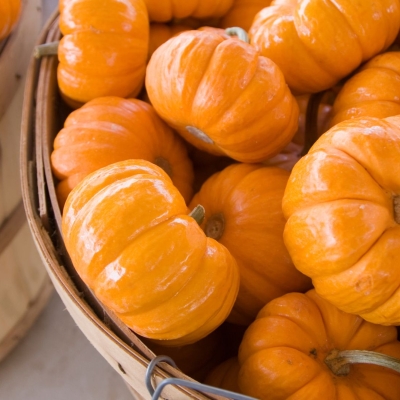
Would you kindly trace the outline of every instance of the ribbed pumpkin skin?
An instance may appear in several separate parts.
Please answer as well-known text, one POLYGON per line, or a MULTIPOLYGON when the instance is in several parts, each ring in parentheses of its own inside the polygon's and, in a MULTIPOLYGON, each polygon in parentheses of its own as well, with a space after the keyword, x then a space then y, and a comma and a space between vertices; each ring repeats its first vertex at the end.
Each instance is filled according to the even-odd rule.
POLYGON ((259 162, 275 155, 289 142, 296 132, 298 124, 298 106, 287 86, 280 70, 273 62, 261 56, 253 46, 235 38, 229 38, 215 30, 210 30, 184 32, 166 42, 155 51, 148 65, 146 75, 146 89, 151 102, 160 116, 189 142, 199 149, 218 155, 226 155, 241 162, 259 162))
POLYGON ((14 28, 19 19, 21 11, 21 0, 1 0, 0 5, 0 40, 4 39, 9 35, 14 28))
POLYGON ((287 221, 284 232, 284 240, 295 266, 312 279, 318 293, 340 309, 347 312, 357 314, 371 322, 386 325, 400 325, 400 319, 400 251, 400 116, 383 119, 369 118, 347 120, 336 125, 319 138, 307 155, 294 166, 283 198, 283 211, 287 221))
POLYGON ((143 0, 107 0, 100 2, 96 0, 62 0, 59 5, 60 13, 60 20, 59 24, 63 37, 60 42, 58 52, 59 64, 57 73, 58 83, 62 95, 69 105, 75 108, 95 98, 105 96, 136 97, 143 85, 148 52, 149 26, 147 11, 143 0))
POLYGON ((202 204, 205 209, 205 219, 201 226, 207 235, 213 237, 226 247, 237 261, 241 275, 239 294, 234 307, 228 321, 244 325, 250 324, 255 318, 259 310, 269 301, 291 291, 305 291, 311 288, 311 283, 309 279, 297 271, 292 262, 283 242, 283 232, 285 221, 281 208, 283 195, 289 175, 288 171, 275 167, 270 167, 251 164, 234 164, 211 176, 202 186, 200 191, 194 195, 189 208, 193 208, 197 204, 202 204), (216 217, 220 220, 219 215, 223 216, 225 226, 221 237, 217 238, 214 234, 218 226, 212 224, 216 217))
POLYGON ((217 18, 221 17, 229 10, 233 3, 233 0, 165 0, 161 1, 157 0, 144 0, 148 10, 150 21, 165 22, 175 19, 180 19, 190 17, 202 19, 209 18, 217 18))
POLYGON ((114 311, 119 318, 136 333, 145 337, 162 340, 174 340, 174 344, 178 346, 194 342, 208 335, 224 321, 232 308, 238 291, 239 275, 236 262, 227 250, 217 242, 206 237, 196 221, 188 215, 184 200, 165 173, 155 165, 142 160, 129 160, 107 166, 86 177, 71 193, 66 203, 62 221, 62 233, 67 250, 77 271, 83 280, 105 306, 114 311))
POLYGON ((331 126, 348 119, 360 117, 372 117, 383 118, 400 114, 400 99, 398 95, 400 91, 400 52, 388 52, 383 54, 376 56, 363 66, 360 71, 347 80, 339 92, 333 104, 333 113, 331 126))
POLYGON ((362 63, 386 49, 395 40, 400 24, 400 0, 367 0, 363 1, 343 0, 332 1, 328 0, 277 0, 257 14, 249 31, 251 43, 259 48, 262 54, 275 62, 281 69, 289 86, 296 94, 317 92, 330 88, 353 71, 362 63))
POLYGON ((186 146, 178 135, 165 123, 158 116, 151 105, 136 99, 125 99, 117 97, 105 97, 92 100, 70 114, 64 123, 64 127, 57 135, 54 141, 54 149, 51 155, 51 163, 54 175, 59 179, 56 189, 60 206, 63 206, 69 193, 86 175, 112 163, 129 159, 144 159, 165 168, 175 185, 187 202, 191 199, 194 176, 192 164, 188 156, 186 146))
POLYGON ((264 8, 270 5, 272 0, 234 0, 233 5, 229 10, 223 17, 220 22, 220 26, 223 28, 235 27, 237 26, 242 28, 247 31, 249 30, 256 14, 264 8))
POLYGON ((379 352, 398 358, 400 357, 400 344, 397 340, 397 332, 395 327, 386 327, 369 323, 359 317, 342 312, 319 296, 313 289, 305 294, 295 293, 287 294, 272 301, 261 310, 256 320, 246 331, 239 350, 240 369, 238 382, 242 393, 264 400, 284 400, 288 399, 299 400, 323 399, 328 400, 375 400, 379 399, 396 400, 400 398, 400 374, 387 368, 363 364, 351 365, 349 374, 345 376, 335 376, 323 361, 331 350, 367 350, 379 352))
POLYGON ((220 364, 213 369, 211 371, 204 380, 204 384, 220 388, 238 393, 240 392, 238 385, 239 363, 237 357, 231 357, 220 364))

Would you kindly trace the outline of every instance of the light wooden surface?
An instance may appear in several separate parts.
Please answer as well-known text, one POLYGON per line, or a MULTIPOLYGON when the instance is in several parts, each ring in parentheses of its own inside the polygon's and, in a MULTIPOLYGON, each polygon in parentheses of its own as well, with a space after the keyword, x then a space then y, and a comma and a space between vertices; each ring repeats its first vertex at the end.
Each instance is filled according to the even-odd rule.
POLYGON ((29 231, 22 202, 19 168, 20 129, 25 81, 29 62, 36 39, 40 31, 42 23, 41 0, 23 0, 21 16, 17 25, 6 42, 0 54, 0 275, 0 360, 4 358, 17 344, 30 328, 47 302, 52 290, 52 286, 37 251, 29 231))
POLYGON ((54 291, 49 303, 30 331, 13 351, 0 365, 0 399, 5 400, 132 400, 133 397, 120 377, 109 365, 84 336, 79 328, 73 321, 58 295, 54 291))

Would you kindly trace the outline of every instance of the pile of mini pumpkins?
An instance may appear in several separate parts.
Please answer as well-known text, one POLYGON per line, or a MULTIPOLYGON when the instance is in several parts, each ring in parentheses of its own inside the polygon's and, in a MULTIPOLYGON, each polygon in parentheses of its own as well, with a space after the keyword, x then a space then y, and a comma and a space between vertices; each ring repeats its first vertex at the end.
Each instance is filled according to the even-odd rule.
POLYGON ((59 91, 70 111, 62 130, 57 134, 51 159, 62 216, 63 240, 78 273, 103 304, 149 345, 166 354, 186 354, 185 365, 195 365, 199 356, 206 372, 193 376, 208 383, 261 399, 400 399, 400 348, 396 326, 400 324, 400 57, 396 42, 400 26, 400 0, 257 0, 59 0, 61 40, 57 47, 59 91), (215 369, 206 377, 213 364, 203 358, 218 355, 215 369), (203 350, 229 346, 225 352, 203 350))

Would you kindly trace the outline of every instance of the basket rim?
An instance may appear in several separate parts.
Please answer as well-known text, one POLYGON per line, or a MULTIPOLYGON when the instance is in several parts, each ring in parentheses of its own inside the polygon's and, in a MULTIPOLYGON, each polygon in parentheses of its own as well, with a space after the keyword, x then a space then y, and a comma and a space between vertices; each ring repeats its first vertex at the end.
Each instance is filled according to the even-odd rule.
MULTIPOLYGON (((35 121, 39 113, 38 88, 41 73, 44 67, 51 67, 51 60, 45 59, 36 59, 32 57, 30 63, 25 85, 23 109, 21 125, 20 158, 20 170, 22 198, 29 228, 46 269, 56 289, 60 287, 62 291, 84 316, 92 324, 130 358, 146 368, 155 355, 137 336, 136 342, 131 340, 137 335, 130 331, 122 322, 118 323, 110 311, 103 308, 103 319, 91 306, 82 295, 64 264, 65 260, 61 259, 53 240, 57 230, 57 222, 54 213, 51 220, 45 219, 53 212, 49 198, 48 186, 45 195, 47 199, 47 206, 51 209, 43 211, 43 204, 39 200, 38 185, 45 187, 48 183, 45 176, 43 160, 39 159, 43 151, 35 121), (138 341, 143 345, 138 347, 138 341), (38 183, 38 179, 43 181, 38 183), (143 348, 148 351, 143 352, 143 348)), ((155 367, 153 376, 157 382, 172 377, 195 382, 195 380, 184 374, 178 369, 164 362, 155 367)), ((59 11, 57 9, 47 21, 36 43, 38 45, 54 40, 54 35, 61 35, 58 26, 59 11)), ((196 392, 185 387, 180 386, 173 389, 175 393, 180 393, 179 398, 206 399, 226 399, 222 396, 196 392)), ((58 61, 53 58, 53 65, 58 61)), ((125 376, 117 371, 126 380, 125 376)))

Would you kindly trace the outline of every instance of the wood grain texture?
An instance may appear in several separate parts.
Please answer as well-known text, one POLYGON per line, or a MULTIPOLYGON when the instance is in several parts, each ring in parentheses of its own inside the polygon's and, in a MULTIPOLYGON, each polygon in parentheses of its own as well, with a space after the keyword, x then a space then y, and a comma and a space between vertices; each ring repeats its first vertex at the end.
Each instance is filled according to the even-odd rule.
POLYGON ((0 56, 0 176, 0 271, 2 278, 0 282, 0 361, 8 354, 26 334, 46 304, 53 289, 51 282, 41 261, 28 227, 22 199, 19 171, 20 127, 22 115, 22 107, 26 77, 30 58, 41 24, 41 0, 36 0, 23 1, 23 8, 19 23, 9 37, 3 41, 0 56))

